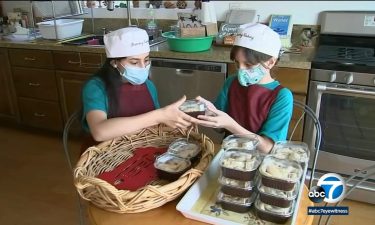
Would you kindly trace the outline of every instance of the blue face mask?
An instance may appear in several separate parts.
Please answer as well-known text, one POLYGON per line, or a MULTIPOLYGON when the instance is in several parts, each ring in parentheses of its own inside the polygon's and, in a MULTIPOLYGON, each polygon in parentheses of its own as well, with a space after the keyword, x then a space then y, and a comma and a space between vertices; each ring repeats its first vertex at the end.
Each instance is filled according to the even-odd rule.
POLYGON ((259 83, 262 79, 267 73, 266 69, 260 64, 259 65, 249 69, 239 69, 238 72, 238 78, 239 82, 242 86, 247 87, 247 86, 259 83))
POLYGON ((130 83, 134 85, 140 85, 144 83, 147 79, 149 75, 150 65, 150 64, 145 67, 146 68, 142 68, 131 66, 127 66, 129 65, 124 66, 121 64, 124 69, 123 73, 120 72, 121 75, 130 83))

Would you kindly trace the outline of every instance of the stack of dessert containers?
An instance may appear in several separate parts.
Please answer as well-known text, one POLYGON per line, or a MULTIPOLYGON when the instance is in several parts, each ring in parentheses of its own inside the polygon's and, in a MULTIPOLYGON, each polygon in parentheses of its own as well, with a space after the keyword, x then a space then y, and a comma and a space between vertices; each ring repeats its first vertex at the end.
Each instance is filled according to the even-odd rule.
POLYGON ((219 178, 220 190, 217 197, 218 204, 219 202, 223 209, 240 213, 244 213, 249 211, 256 198, 256 193, 254 192, 256 183, 256 176, 257 170, 261 162, 261 157, 259 153, 256 149, 258 142, 256 136, 250 135, 245 135, 241 136, 237 135, 232 135, 224 139, 222 147, 224 152, 220 160, 220 166, 221 174, 219 178))
POLYGON ((299 142, 292 142, 284 141, 275 143, 270 155, 266 156, 259 168, 259 172, 260 178, 257 187, 258 195, 254 203, 257 216, 261 219, 277 223, 285 223, 292 215, 294 211, 295 202, 297 198, 298 194, 301 176, 303 175, 303 169, 308 162, 309 156, 309 151, 306 144, 299 142))

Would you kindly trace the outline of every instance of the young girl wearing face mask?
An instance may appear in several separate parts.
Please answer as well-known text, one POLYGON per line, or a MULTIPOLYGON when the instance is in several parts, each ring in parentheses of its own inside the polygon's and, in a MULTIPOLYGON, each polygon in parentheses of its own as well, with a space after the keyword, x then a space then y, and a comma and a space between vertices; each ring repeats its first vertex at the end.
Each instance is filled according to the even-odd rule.
POLYGON ((279 35, 270 28, 262 24, 246 24, 241 26, 230 54, 231 59, 236 63, 238 69, 237 76, 232 76, 227 79, 214 105, 201 97, 197 97, 197 99, 206 103, 215 116, 198 116, 199 121, 198 124, 205 126, 216 128, 224 128, 228 132, 234 134, 257 134, 259 141, 259 149, 267 154, 273 146, 274 142, 286 139, 288 130, 289 123, 291 119, 293 106, 293 97, 290 90, 281 86, 279 82, 273 79, 270 74, 271 68, 276 64, 279 54, 281 46, 279 35))
MULTIPOLYGON (((185 128, 189 126, 194 119, 181 111, 177 108, 185 101, 185 96, 175 103, 160 109, 156 89, 153 83, 148 79, 150 67, 148 35, 145 30, 133 27, 129 27, 114 31, 104 36, 104 40, 107 59, 101 69, 84 85, 82 93, 83 109, 83 115, 82 120, 84 129, 89 132, 94 140, 98 142, 133 133, 147 127, 163 123, 174 128, 185 128)), ((95 143, 91 141, 87 141, 85 148, 95 143)))

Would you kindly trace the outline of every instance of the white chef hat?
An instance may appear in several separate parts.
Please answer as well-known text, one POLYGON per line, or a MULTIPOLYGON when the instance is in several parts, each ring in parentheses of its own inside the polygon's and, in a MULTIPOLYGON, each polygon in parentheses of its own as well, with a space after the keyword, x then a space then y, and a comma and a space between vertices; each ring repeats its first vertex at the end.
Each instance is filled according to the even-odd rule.
POLYGON ((134 27, 129 27, 125 28, 119 29, 108 34, 104 35, 104 41, 106 53, 107 58, 118 58, 132 56, 146 53, 150 52, 149 41, 149 37, 146 31, 142 29, 134 27))
POLYGON ((245 24, 240 26, 237 34, 235 40, 234 45, 243 47, 257 51, 274 57, 278 58, 281 47, 281 41, 278 33, 277 33, 267 26, 259 23, 251 23, 245 24))

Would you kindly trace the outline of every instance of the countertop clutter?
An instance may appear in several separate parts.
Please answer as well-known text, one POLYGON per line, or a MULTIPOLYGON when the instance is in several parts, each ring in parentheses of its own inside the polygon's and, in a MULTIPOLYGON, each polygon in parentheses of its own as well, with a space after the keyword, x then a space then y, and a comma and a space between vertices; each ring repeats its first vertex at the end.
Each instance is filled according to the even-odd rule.
MULTIPOLYGON (((208 51, 192 53, 186 53, 170 51, 166 42, 152 47, 150 55, 152 57, 167 58, 180 59, 195 60, 230 63, 232 62, 229 57, 231 48, 227 47, 212 46, 208 51)), ((80 46, 71 46, 60 44, 58 41, 41 39, 27 42, 15 42, 4 40, 0 40, 0 47, 7 48, 37 49, 42 50, 47 50, 70 51, 76 52, 97 53, 105 53, 104 47, 80 46)), ((311 69, 311 60, 313 56, 314 50, 313 48, 305 48, 300 54, 286 53, 282 55, 278 63, 278 67, 284 67, 300 69, 311 69)))

